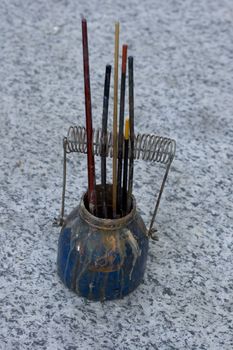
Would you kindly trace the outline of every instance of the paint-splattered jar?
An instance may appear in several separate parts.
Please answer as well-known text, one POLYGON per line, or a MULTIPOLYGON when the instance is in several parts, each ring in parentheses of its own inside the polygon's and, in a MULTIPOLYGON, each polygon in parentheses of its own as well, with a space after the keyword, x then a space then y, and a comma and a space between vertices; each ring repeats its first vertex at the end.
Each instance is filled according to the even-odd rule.
MULTIPOLYGON (((65 221, 60 234, 58 250, 58 273, 64 284, 79 295, 92 300, 109 300, 123 297, 133 291, 142 281, 145 270, 148 251, 148 241, 147 230, 143 221, 136 209, 136 202, 133 196, 131 210, 128 215, 118 219, 104 219, 92 215, 86 208, 87 193, 82 198, 79 206, 72 211, 65 221)), ((111 186, 108 184, 107 197, 107 204, 109 211, 111 208, 111 186)), ((101 203, 101 199, 98 195, 101 188, 97 186, 97 205, 101 203)))

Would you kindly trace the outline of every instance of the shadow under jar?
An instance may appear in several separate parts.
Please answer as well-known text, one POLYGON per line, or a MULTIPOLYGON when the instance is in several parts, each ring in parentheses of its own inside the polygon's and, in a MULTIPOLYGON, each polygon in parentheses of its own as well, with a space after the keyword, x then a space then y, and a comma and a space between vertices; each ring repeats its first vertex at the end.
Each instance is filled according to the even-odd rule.
MULTIPOLYGON (((145 272, 148 249, 148 243, 149 239, 145 225, 141 217, 137 211, 135 198, 132 195, 132 203, 130 212, 124 217, 115 219, 103 218, 92 215, 87 209, 87 193, 85 193, 82 198, 78 207, 74 209, 66 219, 60 233, 58 248, 58 255, 57 262, 59 275, 64 284, 79 295, 92 300, 101 301, 121 298, 133 291, 142 281, 145 272)), ((107 204, 109 216, 112 211, 112 185, 107 185, 107 204)), ((96 185, 97 201, 97 212, 101 212, 101 195, 102 197, 101 185, 96 185)))

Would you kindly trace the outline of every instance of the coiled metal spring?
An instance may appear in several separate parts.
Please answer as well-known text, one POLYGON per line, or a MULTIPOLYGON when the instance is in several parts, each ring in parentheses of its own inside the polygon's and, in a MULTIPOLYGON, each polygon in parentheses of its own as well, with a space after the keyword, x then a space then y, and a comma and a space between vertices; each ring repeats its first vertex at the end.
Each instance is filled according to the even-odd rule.
MULTIPOLYGON (((176 144, 175 140, 169 138, 148 134, 136 134, 134 142, 134 159, 141 159, 145 161, 157 162, 165 165, 166 168, 157 198, 148 232, 148 236, 157 239, 157 237, 152 235, 156 231, 153 226, 163 191, 170 167, 175 155, 176 148, 176 144)), ((66 174, 67 154, 75 152, 86 154, 87 152, 87 136, 85 127, 77 126, 71 126, 68 131, 67 135, 63 140, 64 159, 63 160, 63 185, 62 196, 61 213, 59 217, 55 220, 55 224, 62 225, 64 222, 65 196, 66 186, 66 174)), ((112 157, 113 153, 113 139, 111 131, 104 137, 101 130, 101 129, 93 130, 93 152, 95 156, 101 156, 112 157), (103 137, 105 138, 106 144, 106 153, 102 154, 103 137)), ((129 148, 129 158, 131 151, 129 148)))
MULTIPOLYGON (((158 162, 163 164, 167 164, 172 161, 174 157, 176 148, 176 144, 175 140, 151 134, 136 134, 134 144, 134 159, 141 159, 145 161, 149 161, 158 162)), ((66 153, 77 152, 87 154, 87 142, 86 131, 85 127, 75 126, 71 126, 68 131, 67 136, 65 139, 66 149, 66 153)), ((98 130, 93 130, 93 151, 95 156, 101 156, 102 143, 103 137, 101 129, 96 129, 98 130)), ((106 157, 112 157, 113 151, 112 138, 112 132, 108 132, 106 136, 106 157)), ((129 148, 129 156, 131 151, 129 148)))

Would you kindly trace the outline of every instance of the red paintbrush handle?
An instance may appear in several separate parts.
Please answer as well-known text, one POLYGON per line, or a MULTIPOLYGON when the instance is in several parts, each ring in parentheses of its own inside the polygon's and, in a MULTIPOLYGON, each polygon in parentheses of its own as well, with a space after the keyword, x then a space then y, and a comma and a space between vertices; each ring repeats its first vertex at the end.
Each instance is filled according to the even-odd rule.
POLYGON ((93 141, 92 134, 93 136, 92 123, 91 97, 89 67, 88 39, 87 32, 87 24, 86 19, 82 19, 82 31, 83 53, 84 80, 85 101, 86 119, 87 143, 87 155, 88 177, 88 192, 89 210, 93 213, 95 212, 96 206, 95 180, 95 167, 93 151, 93 141))
POLYGON ((122 73, 126 74, 124 73, 126 73, 126 69, 127 55, 127 50, 128 46, 127 45, 123 45, 122 52, 122 73))

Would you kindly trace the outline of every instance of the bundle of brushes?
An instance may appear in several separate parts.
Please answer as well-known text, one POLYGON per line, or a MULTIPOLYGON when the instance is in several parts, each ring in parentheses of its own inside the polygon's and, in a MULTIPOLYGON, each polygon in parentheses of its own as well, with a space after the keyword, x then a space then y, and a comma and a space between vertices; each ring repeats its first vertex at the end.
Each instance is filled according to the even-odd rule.
POLYGON ((102 124, 101 153, 101 206, 97 205, 96 179, 95 172, 95 162, 93 150, 93 137, 92 114, 91 95, 89 65, 87 22, 83 17, 82 24, 83 62, 85 102, 87 143, 87 159, 88 181, 88 209, 93 215, 105 218, 119 218, 128 214, 131 209, 133 183, 134 163, 134 90, 133 57, 128 57, 128 82, 129 118, 125 118, 126 70, 127 72, 127 45, 122 45, 122 53, 121 76, 119 109, 118 106, 118 77, 119 55, 119 23, 115 23, 115 42, 114 65, 114 94, 113 117, 113 128, 112 132, 113 138, 113 144, 111 200, 111 211, 107 202, 107 180, 106 166, 108 117, 109 107, 110 84, 112 68, 111 65, 106 65, 104 87, 102 124), (119 110, 119 123, 118 120, 118 108, 119 110))

